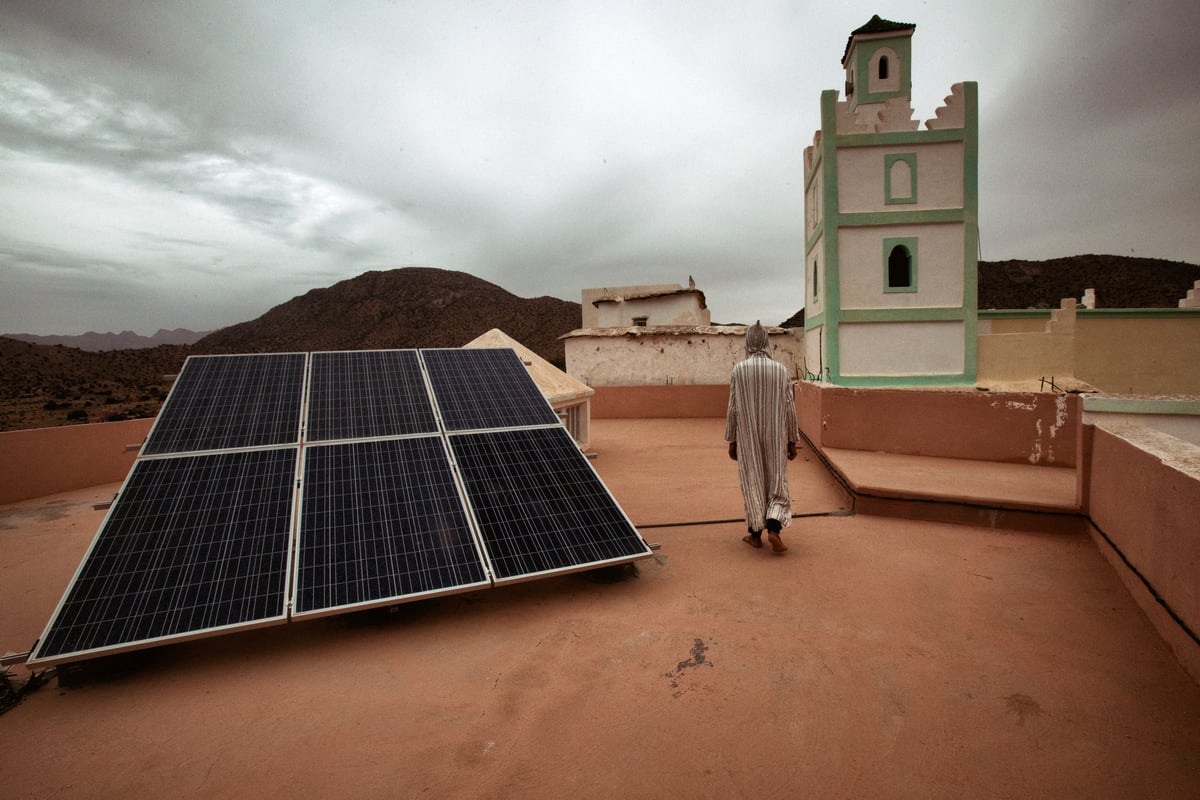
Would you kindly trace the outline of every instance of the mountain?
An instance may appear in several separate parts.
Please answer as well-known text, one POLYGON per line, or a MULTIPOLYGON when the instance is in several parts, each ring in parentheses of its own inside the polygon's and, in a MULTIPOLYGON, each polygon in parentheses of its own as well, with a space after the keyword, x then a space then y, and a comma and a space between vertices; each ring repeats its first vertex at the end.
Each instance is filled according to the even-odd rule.
POLYGON ((1064 298, 1081 298, 1088 287, 1095 290, 1097 308, 1174 308, 1200 278, 1200 266, 1181 262, 1126 256, 1088 254, 1042 261, 1014 260, 979 263, 978 308, 983 309, 1019 309, 1043 306, 1056 309, 1064 298))
POLYGON ((558 337, 580 326, 580 304, 545 296, 531 299, 518 297, 494 284, 462 272, 428 268, 405 268, 387 271, 372 271, 325 288, 315 289, 278 306, 253 321, 233 325, 206 336, 193 346, 194 353, 274 352, 427 347, 459 347, 492 328, 498 328, 560 368, 565 367, 565 347, 558 337))
POLYGON ((61 345, 91 352, 99 352, 115 350, 152 348, 162 345, 190 345, 205 336, 209 332, 197 332, 182 328, 172 330, 160 329, 152 336, 147 337, 128 330, 117 333, 110 332, 102 333, 90 331, 80 335, 41 335, 17 333, 1 334, 7 338, 40 345, 61 345))

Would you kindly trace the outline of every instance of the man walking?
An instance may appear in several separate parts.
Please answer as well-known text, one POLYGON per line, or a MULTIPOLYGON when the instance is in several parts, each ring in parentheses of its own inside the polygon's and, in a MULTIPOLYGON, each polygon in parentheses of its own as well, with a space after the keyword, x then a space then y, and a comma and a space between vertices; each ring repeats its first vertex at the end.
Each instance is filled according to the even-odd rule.
POLYGON ((744 500, 748 534, 742 540, 756 548, 762 548, 761 534, 765 526, 772 553, 781 554, 787 550, 780 536, 782 527, 790 524, 791 510, 786 460, 795 459, 798 436, 793 389, 787 369, 768 355, 769 342, 766 330, 757 322, 746 331, 746 356, 732 371, 725 438, 731 458, 737 461, 740 484, 744 500))

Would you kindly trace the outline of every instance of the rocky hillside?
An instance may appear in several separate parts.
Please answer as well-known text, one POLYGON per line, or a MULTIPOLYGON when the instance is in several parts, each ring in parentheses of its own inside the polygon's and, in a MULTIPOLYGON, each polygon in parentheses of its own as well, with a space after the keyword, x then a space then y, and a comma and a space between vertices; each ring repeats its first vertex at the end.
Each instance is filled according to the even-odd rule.
POLYGON ((978 308, 986 309, 1058 308, 1063 298, 1081 298, 1088 287, 1095 290, 1098 308, 1174 308, 1200 278, 1200 265, 1154 259, 1107 255, 1082 255, 1043 261, 1014 260, 979 263, 978 308))
POLYGON ((271 352, 428 347, 459 347, 492 328, 498 328, 558 366, 565 366, 564 346, 558 337, 580 326, 580 304, 549 297, 522 299, 498 286, 465 273, 428 268, 407 268, 388 271, 373 271, 322 289, 315 289, 274 308, 255 320, 226 328, 204 337, 192 349, 198 353, 271 352))
POLYGON ((115 421, 148 417, 156 414, 171 385, 169 376, 178 372, 188 353, 187 347, 169 345, 153 348, 94 353, 62 346, 36 345, 0 336, 0 430, 46 427, 77 423, 115 421))

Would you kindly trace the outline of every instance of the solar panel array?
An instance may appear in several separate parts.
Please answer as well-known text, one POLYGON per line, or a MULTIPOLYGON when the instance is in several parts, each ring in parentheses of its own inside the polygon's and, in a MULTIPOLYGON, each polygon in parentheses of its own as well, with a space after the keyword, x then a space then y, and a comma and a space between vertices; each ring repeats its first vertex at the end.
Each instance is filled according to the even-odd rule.
POLYGON ((562 425, 513 350, 441 349, 189 357, 118 496, 30 658, 30 664, 65 662, 228 631, 465 591, 642 558, 651 552, 562 425))

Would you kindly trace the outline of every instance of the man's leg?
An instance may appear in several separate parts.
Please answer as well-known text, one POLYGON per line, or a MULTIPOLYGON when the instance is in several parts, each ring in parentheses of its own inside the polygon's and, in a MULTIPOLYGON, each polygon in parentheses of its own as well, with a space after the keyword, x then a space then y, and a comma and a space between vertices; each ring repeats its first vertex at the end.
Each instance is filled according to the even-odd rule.
POLYGON ((782 525, 778 520, 772 519, 766 519, 766 526, 768 533, 768 539, 773 553, 780 554, 786 552, 788 548, 783 544, 780 534, 782 529, 782 525))
POLYGON ((747 527, 748 535, 741 540, 755 548, 762 548, 761 534, 762 530, 755 531, 754 529, 747 527))

